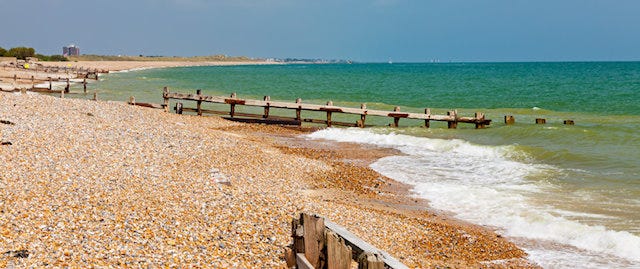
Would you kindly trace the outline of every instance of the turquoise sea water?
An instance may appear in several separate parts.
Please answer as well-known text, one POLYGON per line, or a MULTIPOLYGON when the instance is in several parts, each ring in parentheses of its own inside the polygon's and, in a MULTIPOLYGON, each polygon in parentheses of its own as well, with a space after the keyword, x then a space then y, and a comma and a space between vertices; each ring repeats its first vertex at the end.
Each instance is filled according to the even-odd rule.
MULTIPOLYGON (((442 114, 451 109, 458 109, 460 114, 471 116, 476 111, 484 112, 493 122, 487 129, 477 130, 460 123, 459 129, 449 131, 444 123, 433 123, 430 129, 421 128, 421 121, 401 120, 401 128, 378 127, 363 129, 333 128, 309 135, 308 139, 325 139, 369 144, 399 149, 404 155, 383 158, 371 166, 380 173, 415 186, 415 194, 429 199, 434 207, 450 211, 460 218, 496 228, 503 234, 510 236, 530 254, 531 259, 548 268, 564 267, 599 268, 640 268, 640 62, 586 62, 582 63, 476 63, 297 65, 207 67, 190 67, 142 70, 109 74, 93 85, 102 99, 126 100, 133 94, 137 101, 161 103, 162 87, 168 86, 171 91, 193 92, 200 87, 206 95, 227 95, 235 91, 240 98, 261 98, 269 94, 272 100, 294 100, 299 97, 305 102, 322 104, 331 99, 336 105, 358 107, 365 102, 369 108, 390 109, 397 105, 404 111, 423 112, 428 106, 435 113, 442 114), (508 127, 502 122, 505 115, 515 115, 516 124, 508 127), (534 125, 535 118, 547 118, 547 125, 534 125), (576 121, 572 127, 561 123, 568 119, 576 121)), ((391 121, 385 118, 371 119, 366 122, 386 125, 391 121)), ((338 118, 355 122, 358 116, 338 118)))

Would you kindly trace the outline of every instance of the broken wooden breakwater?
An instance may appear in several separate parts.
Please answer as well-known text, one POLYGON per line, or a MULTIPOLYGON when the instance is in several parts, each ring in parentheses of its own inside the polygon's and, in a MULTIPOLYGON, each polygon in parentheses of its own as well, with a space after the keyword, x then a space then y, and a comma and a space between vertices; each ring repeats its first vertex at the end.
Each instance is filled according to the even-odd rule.
POLYGON ((285 257, 288 268, 310 268, 347 269, 351 268, 352 259, 358 263, 358 268, 375 269, 391 268, 394 269, 404 269, 408 267, 397 260, 389 254, 374 247, 348 231, 343 227, 319 216, 301 213, 299 219, 293 219, 292 224, 292 233, 293 243, 285 249, 285 257))
POLYGON ((366 116, 393 117, 392 127, 397 127, 401 118, 424 120, 424 127, 430 127, 430 121, 446 121, 448 128, 457 128, 457 123, 474 123, 476 128, 485 128, 492 120, 485 118, 484 113, 477 112, 473 117, 460 117, 456 110, 447 111, 447 115, 440 115, 432 114, 430 109, 426 108, 424 114, 418 113, 401 112, 399 107, 395 107, 394 111, 375 110, 366 108, 366 104, 362 104, 360 108, 355 108, 334 106, 331 100, 326 105, 310 104, 304 104, 299 97, 295 102, 272 101, 269 96, 265 96, 263 100, 241 99, 234 93, 229 97, 201 95, 201 90, 197 90, 195 94, 178 93, 170 92, 166 86, 163 91, 164 109, 168 112, 170 99, 196 101, 196 108, 187 108, 179 101, 173 109, 179 114, 185 111, 194 112, 200 115, 207 114, 230 115, 226 119, 243 122, 272 124, 299 125, 303 122, 325 124, 329 127, 333 125, 355 127, 365 127, 366 116), (354 123, 333 121, 331 116, 335 113, 359 115, 360 119, 354 123), (264 107, 264 114, 241 113, 235 111, 236 105, 259 107, 264 107), (222 104, 228 104, 230 107, 229 111, 208 110, 201 107, 203 102, 222 104), (270 115, 270 108, 296 110, 295 117, 287 117, 270 115), (303 118, 301 111, 326 112, 326 119, 303 118))

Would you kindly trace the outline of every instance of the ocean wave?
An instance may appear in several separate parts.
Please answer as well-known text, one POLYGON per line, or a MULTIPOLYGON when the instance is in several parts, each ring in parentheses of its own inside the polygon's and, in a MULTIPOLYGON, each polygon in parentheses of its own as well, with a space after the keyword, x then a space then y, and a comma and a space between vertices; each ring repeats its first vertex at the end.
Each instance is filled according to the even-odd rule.
MULTIPOLYGON (((432 207, 453 212, 459 218, 476 223, 497 227, 508 236, 540 240, 547 240, 585 250, 592 254, 582 255, 584 263, 600 259, 596 256, 616 256, 632 262, 640 261, 640 237, 625 231, 612 231, 603 226, 587 225, 569 218, 573 216, 593 216, 589 213, 564 211, 561 215, 557 208, 534 201, 539 194, 545 192, 545 185, 530 179, 538 174, 550 174, 559 173, 560 168, 549 165, 532 163, 526 158, 510 158, 518 148, 511 146, 484 146, 457 139, 438 139, 380 132, 370 129, 348 128, 350 129, 328 128, 305 136, 311 139, 325 139, 334 141, 359 143, 397 149, 406 155, 383 157, 371 165, 373 169, 388 177, 414 186, 413 190, 418 196, 428 199, 432 207)), ((552 255, 541 255, 539 250, 534 249, 532 257, 542 264, 560 264, 564 258, 552 255)), ((577 255, 569 250, 566 255, 577 255)), ((598 215, 597 218, 609 218, 604 215, 598 215)))

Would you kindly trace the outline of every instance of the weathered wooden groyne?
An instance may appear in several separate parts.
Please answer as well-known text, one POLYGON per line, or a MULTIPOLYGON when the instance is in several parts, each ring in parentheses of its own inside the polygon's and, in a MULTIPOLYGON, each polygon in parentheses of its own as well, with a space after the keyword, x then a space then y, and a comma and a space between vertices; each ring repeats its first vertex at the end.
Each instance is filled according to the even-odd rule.
MULTIPOLYGON (((358 108, 334 106, 331 100, 326 105, 310 104, 305 103, 299 98, 294 102, 272 101, 269 96, 265 96, 263 100, 259 100, 238 98, 234 92, 230 97, 202 95, 201 89, 194 94, 170 92, 166 86, 163 90, 164 103, 160 106, 169 112, 169 103, 170 99, 196 102, 196 108, 188 108, 178 101, 173 109, 179 114, 186 112, 194 112, 198 115, 208 114, 227 115, 226 119, 243 122, 272 124, 299 125, 303 122, 325 124, 329 126, 335 125, 339 126, 366 127, 366 120, 368 116, 376 116, 394 118, 390 126, 397 127, 400 119, 411 119, 424 120, 424 127, 430 127, 430 121, 438 121, 447 122, 448 128, 457 128, 458 123, 466 123, 475 124, 475 128, 484 128, 491 123, 491 119, 486 119, 484 113, 476 112, 473 117, 461 117, 456 110, 448 111, 446 115, 431 114, 431 109, 426 108, 424 113, 401 112, 398 106, 392 111, 369 109, 363 104, 358 108), (358 115, 359 119, 355 123, 334 121, 331 116, 335 113, 358 115), (236 112, 237 105, 259 107, 264 109, 262 114, 236 112), (270 108, 295 110, 295 117, 277 116, 270 114, 270 108), (229 104, 229 111, 202 109, 202 103, 229 104), (301 111, 313 111, 326 113, 326 119, 304 118, 301 111)), ((149 104, 144 105, 154 107, 149 104)))
POLYGON ((285 249, 285 257, 288 269, 294 267, 299 269, 303 268, 310 269, 316 268, 339 269, 351 269, 352 259, 358 263, 358 268, 369 269, 381 269, 385 268, 398 269, 409 268, 384 251, 378 249, 356 236, 343 227, 317 215, 301 213, 299 219, 293 219, 292 224, 292 244, 285 249))
MULTIPOLYGON (((27 82, 31 82, 31 87, 23 89, 26 91, 45 93, 69 93, 70 87, 71 82, 69 77, 64 78, 62 77, 58 77, 56 78, 49 76, 45 79, 40 78, 36 79, 35 76, 31 76, 30 78, 22 77, 15 75, 12 77, 0 77, 0 78, 7 78, 12 79, 14 83, 18 83, 18 81, 27 82), (53 82, 66 82, 66 87, 62 90, 53 90, 53 82), (42 83, 44 82, 48 83, 48 87, 36 87, 36 83, 42 83)), ((85 94, 87 91, 87 78, 86 77, 80 82, 83 86, 84 92, 85 94)), ((2 90, 9 92, 15 92, 22 91, 22 89, 15 89, 11 90, 2 90)), ((97 80, 97 74, 96 77, 97 80)))
POLYGON ((27 71, 40 72, 49 74, 53 73, 68 74, 75 74, 76 78, 84 78, 93 79, 97 80, 100 73, 109 73, 109 70, 103 69, 90 68, 67 66, 47 66, 40 63, 17 63, 11 62, 11 63, 0 65, 3 69, 13 69, 23 71, 27 71))

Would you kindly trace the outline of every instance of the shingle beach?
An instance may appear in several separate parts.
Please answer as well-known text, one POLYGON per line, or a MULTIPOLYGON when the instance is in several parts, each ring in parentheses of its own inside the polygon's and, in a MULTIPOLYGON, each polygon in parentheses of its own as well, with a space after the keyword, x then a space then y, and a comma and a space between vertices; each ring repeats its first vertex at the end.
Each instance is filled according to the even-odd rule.
POLYGON ((291 243, 290 220, 301 212, 319 214, 343 226, 375 246, 388 252, 411 268, 456 267, 467 268, 534 267, 526 261, 526 254, 512 243, 488 229, 455 220, 446 214, 429 209, 427 201, 415 200, 408 195, 407 187, 383 177, 366 166, 369 162, 390 153, 383 150, 352 145, 337 147, 326 142, 306 141, 299 136, 303 131, 271 126, 248 125, 226 121, 216 117, 203 117, 166 113, 160 110, 131 106, 121 102, 66 99, 36 94, 0 93, 0 189, 0 268, 60 267, 81 268, 102 267, 241 268, 285 268, 284 248, 291 243))

